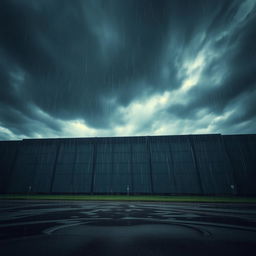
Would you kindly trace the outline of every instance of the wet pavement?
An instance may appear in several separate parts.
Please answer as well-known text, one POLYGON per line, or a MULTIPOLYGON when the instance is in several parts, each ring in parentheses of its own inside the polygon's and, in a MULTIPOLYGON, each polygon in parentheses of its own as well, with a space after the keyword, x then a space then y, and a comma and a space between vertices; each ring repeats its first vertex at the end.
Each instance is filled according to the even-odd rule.
POLYGON ((123 202, 47 201, 15 201, 1 200, 0 205, 0 255, 83 255, 88 256, 107 255, 180 255, 256 255, 256 204, 225 204, 203 203, 163 203, 141 202, 123 202))

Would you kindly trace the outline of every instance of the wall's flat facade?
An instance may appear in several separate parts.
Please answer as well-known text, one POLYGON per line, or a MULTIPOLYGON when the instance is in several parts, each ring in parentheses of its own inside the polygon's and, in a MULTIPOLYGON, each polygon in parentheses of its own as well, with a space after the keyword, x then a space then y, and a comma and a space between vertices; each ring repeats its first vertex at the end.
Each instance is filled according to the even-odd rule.
POLYGON ((36 139, 17 141, 0 141, 0 164, 1 168, 0 193, 60 193, 111 194, 115 193, 122 194, 184 194, 219 195, 256 195, 256 135, 192 135, 170 136, 128 137, 53 139, 36 139))
POLYGON ((17 151, 20 144, 20 142, 16 141, 0 141, 0 193, 5 193, 9 188, 9 183, 11 179, 11 175, 14 168, 15 161, 17 157, 17 151))

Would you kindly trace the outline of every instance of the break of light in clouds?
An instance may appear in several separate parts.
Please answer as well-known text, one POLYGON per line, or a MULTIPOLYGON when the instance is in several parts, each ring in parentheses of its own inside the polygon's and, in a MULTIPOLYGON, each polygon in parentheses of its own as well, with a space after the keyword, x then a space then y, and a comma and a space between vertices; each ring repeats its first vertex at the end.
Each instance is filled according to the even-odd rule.
POLYGON ((209 1, 133 0, 72 0, 34 0, 1 0, 0 8, 0 139, 42 138, 47 137, 79 137, 178 134, 209 133, 256 133, 256 128, 256 4, 255 0, 236 1, 216 0, 209 1))

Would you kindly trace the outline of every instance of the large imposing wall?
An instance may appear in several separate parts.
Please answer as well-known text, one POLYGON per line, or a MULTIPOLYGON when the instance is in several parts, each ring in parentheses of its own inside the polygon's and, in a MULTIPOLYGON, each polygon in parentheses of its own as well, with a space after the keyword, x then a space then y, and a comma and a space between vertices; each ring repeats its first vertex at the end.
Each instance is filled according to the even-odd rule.
POLYGON ((80 193, 109 194, 113 193, 174 194, 232 195, 256 195, 256 188, 255 184, 256 176, 256 135, 185 135, 181 136, 166 136, 103 138, 55 139, 38 139, 8 142, 0 142, 0 163, 1 168, 0 193, 80 193))

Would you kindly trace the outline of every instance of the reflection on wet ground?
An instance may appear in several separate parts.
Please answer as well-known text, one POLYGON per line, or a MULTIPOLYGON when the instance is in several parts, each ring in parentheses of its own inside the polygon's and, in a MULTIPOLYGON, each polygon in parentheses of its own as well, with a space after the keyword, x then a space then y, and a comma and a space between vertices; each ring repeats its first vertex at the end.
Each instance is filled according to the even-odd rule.
POLYGON ((67 255, 205 255, 207 249, 207 255, 215 255, 219 253, 227 255, 245 255, 256 250, 256 205, 252 204, 175 203, 123 202, 41 201, 6 201, 0 201, 0 255, 36 255, 52 255, 56 254, 67 255))

